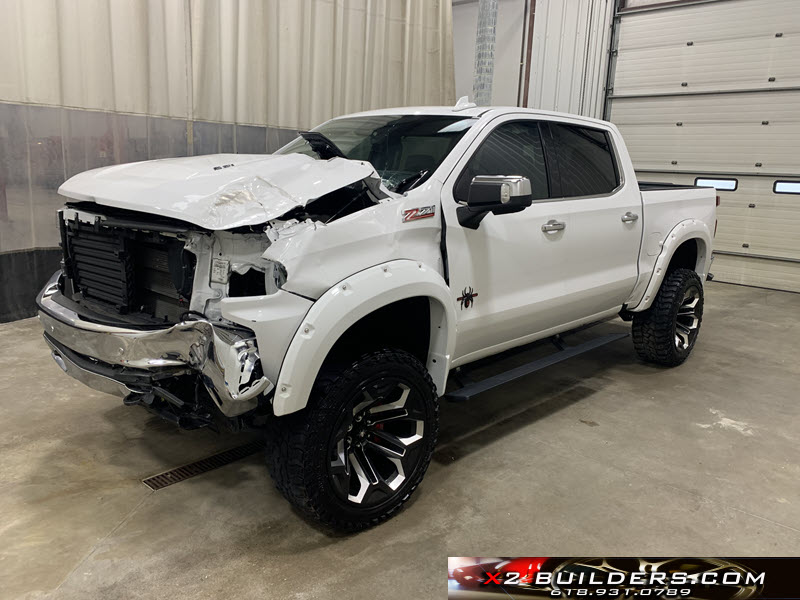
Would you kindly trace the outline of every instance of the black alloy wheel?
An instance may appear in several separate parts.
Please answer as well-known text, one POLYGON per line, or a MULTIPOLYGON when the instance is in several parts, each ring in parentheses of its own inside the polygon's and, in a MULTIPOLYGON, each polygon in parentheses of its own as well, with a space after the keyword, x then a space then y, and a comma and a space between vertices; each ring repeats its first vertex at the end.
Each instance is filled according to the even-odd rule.
POLYGON ((691 352, 696 342, 702 321, 704 300, 703 287, 699 277, 695 271, 683 268, 668 273, 663 282, 652 305, 646 311, 633 313, 632 335, 635 348, 639 356, 646 361, 666 366, 676 366, 684 362, 691 352))
POLYGON ((309 517, 339 530, 353 531, 374 525, 388 518, 407 501, 420 482, 430 462, 438 433, 438 398, 432 380, 421 362, 411 354, 400 350, 384 349, 364 355, 346 368, 327 372, 319 377, 306 408, 297 413, 272 420, 268 435, 268 463, 277 488, 295 506, 309 517))

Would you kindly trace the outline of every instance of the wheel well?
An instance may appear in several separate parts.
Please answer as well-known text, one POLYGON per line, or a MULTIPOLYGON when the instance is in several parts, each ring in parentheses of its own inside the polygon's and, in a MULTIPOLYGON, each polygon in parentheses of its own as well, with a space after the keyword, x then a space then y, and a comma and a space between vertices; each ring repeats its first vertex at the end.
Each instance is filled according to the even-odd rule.
POLYGON ((430 341, 430 303, 427 297, 420 296, 400 300, 380 308, 365 316, 348 328, 334 344, 324 362, 323 367, 346 365, 366 353, 381 348, 387 347, 408 351, 426 365, 430 341))
POLYGON ((667 274, 675 270, 681 268, 696 270, 698 255, 698 248, 697 239, 693 238, 682 243, 675 251, 667 268, 667 274))

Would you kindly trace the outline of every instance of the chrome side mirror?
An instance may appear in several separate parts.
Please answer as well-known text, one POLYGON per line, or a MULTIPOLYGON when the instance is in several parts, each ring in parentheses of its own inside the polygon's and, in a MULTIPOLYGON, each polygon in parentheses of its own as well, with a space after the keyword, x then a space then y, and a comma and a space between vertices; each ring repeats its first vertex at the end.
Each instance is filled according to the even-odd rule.
POLYGON ((531 182, 528 178, 521 176, 475 176, 471 182, 466 206, 457 207, 457 215, 461 225, 468 228, 476 229, 484 217, 490 212, 497 215, 518 212, 525 209, 532 204, 531 182))

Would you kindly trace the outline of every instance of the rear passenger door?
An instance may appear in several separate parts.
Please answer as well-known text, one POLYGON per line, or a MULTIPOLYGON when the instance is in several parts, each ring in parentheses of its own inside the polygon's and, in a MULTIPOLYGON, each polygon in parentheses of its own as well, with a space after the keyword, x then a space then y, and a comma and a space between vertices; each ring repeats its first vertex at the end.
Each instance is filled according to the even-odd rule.
POLYGON ((569 221, 558 244, 565 267, 561 275, 568 292, 565 298, 564 316, 572 321, 603 312, 620 308, 633 290, 638 276, 638 256, 641 242, 643 221, 641 196, 635 181, 624 182, 623 170, 610 131, 581 124, 556 121, 542 121, 542 130, 550 174, 552 203, 558 204, 567 215, 569 221))

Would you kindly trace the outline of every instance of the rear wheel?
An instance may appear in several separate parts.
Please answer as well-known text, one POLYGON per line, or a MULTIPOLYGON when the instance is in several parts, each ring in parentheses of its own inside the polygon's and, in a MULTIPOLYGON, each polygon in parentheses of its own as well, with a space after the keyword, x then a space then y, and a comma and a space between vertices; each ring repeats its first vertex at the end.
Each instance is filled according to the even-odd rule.
POLYGON ((438 398, 433 383, 424 366, 411 354, 401 351, 385 349, 362 356, 347 368, 334 374, 325 374, 318 379, 306 409, 294 415, 273 419, 269 433, 269 467, 277 487, 291 503, 312 518, 340 530, 353 531, 374 525, 388 518, 409 498, 420 482, 430 462, 438 433, 438 398))
POLYGON ((667 366, 677 366, 686 360, 695 344, 702 320, 703 310, 703 286, 697 273, 689 269, 676 269, 668 274, 663 282, 655 300, 650 308, 633 316, 632 336, 636 351, 643 360, 667 366))

